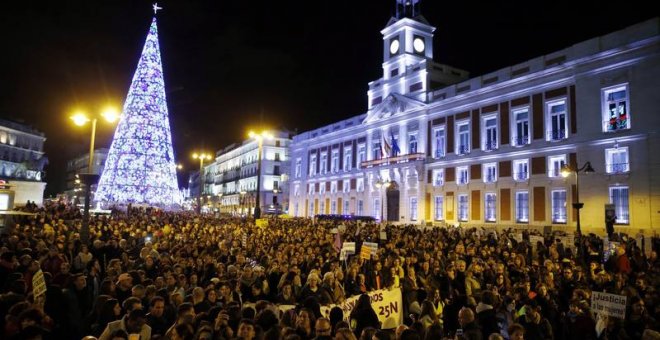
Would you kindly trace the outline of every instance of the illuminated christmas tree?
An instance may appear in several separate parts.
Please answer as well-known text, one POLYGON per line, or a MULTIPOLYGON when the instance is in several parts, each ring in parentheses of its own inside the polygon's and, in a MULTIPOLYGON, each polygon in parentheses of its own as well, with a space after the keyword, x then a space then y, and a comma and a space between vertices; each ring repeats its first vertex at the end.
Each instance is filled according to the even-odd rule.
POLYGON ((103 172, 101 176, 95 196, 96 201, 115 203, 139 203, 162 206, 169 206, 180 203, 180 194, 178 188, 164 83, 157 31, 156 18, 154 17, 135 73, 123 108, 123 113, 116 130, 103 172))

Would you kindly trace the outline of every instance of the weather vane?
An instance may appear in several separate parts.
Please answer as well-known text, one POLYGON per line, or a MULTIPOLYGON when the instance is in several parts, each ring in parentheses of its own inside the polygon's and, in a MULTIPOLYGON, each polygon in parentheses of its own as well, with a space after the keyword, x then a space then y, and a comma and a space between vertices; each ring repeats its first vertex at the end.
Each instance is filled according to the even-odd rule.
POLYGON ((162 9, 162 7, 159 7, 157 3, 154 3, 153 6, 154 13, 157 14, 157 11, 162 9))

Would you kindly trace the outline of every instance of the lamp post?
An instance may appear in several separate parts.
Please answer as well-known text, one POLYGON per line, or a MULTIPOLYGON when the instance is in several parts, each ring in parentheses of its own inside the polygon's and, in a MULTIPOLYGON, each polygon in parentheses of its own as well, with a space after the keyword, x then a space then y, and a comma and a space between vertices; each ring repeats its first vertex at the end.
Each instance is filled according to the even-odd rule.
MULTIPOLYGON (((82 244, 89 245, 89 214, 91 195, 91 186, 97 183, 100 176, 93 171, 94 148, 96 129, 98 118, 96 115, 91 120, 84 112, 76 112, 71 118, 75 125, 82 126, 91 121, 91 131, 89 151, 88 162, 88 172, 79 174, 80 180, 85 186, 85 199, 82 224, 80 232, 80 237, 82 244)), ((101 112, 100 116, 109 123, 113 123, 120 118, 117 110, 112 107, 108 107, 101 112)))
POLYGON ((586 259, 586 255, 582 238, 581 227, 580 211, 584 204, 580 202, 579 195, 579 173, 583 173, 588 174, 596 172, 588 160, 582 167, 578 168, 575 166, 574 168, 566 164, 560 169, 562 177, 567 178, 571 173, 575 173, 576 189, 576 202, 573 203, 572 206, 576 210, 576 214, 578 241, 580 245, 581 256, 583 261, 586 259))
POLYGON ((202 152, 200 153, 193 153, 192 157, 194 158, 192 159, 198 159, 200 163, 199 178, 199 187, 200 185, 199 191, 197 197, 197 213, 200 214, 201 212, 201 206, 202 202, 201 198, 203 190, 204 184, 204 172, 203 165, 205 160, 209 160, 213 157, 210 155, 202 152))
POLYGON ((255 139, 258 144, 258 155, 257 176, 256 199, 255 207, 254 212, 254 218, 257 219, 261 218, 260 200, 261 175, 262 159, 263 139, 272 139, 273 137, 268 131, 262 131, 261 133, 249 132, 249 137, 255 139))
POLYGON ((387 188, 392 184, 389 180, 384 181, 380 179, 378 179, 375 184, 375 185, 378 189, 383 188, 383 193, 381 196, 381 206, 380 217, 381 223, 385 221, 383 221, 384 209, 384 193, 387 188))

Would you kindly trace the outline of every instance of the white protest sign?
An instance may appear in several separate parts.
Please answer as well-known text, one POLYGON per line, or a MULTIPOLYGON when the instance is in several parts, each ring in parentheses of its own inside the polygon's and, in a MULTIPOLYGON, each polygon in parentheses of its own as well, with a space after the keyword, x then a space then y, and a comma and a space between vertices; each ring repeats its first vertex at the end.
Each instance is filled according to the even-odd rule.
POLYGON ((513 239, 517 241, 518 243, 522 242, 523 238, 523 237, 522 233, 516 233, 514 234, 513 235, 513 239))
POLYGON ((33 295, 35 298, 45 293, 47 289, 46 284, 42 270, 40 268, 34 275, 32 279, 33 291, 33 295))
POLYGON ((354 254, 355 254, 355 251, 356 247, 355 242, 344 242, 342 245, 342 251, 344 251, 347 255, 354 254))
POLYGON ((591 300, 591 308, 594 313, 607 315, 608 316, 616 317, 621 319, 625 319, 626 305, 626 296, 612 294, 601 292, 593 292, 591 300))

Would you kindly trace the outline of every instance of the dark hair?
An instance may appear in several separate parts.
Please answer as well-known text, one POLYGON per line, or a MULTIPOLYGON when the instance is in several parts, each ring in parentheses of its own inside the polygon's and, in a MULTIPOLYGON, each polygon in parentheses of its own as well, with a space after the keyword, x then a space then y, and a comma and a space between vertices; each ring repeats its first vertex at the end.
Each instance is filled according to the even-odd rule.
POLYGON ((195 310, 194 309, 193 305, 187 302, 184 302, 179 305, 177 309, 177 315, 180 316, 185 313, 191 310, 195 310))
POLYGON ((96 321, 98 325, 106 324, 110 322, 119 319, 114 314, 114 307, 119 303, 117 299, 111 298, 103 303, 100 310, 96 321))
POLYGON ((154 307, 157 302, 162 301, 164 303, 165 303, 165 299, 163 297, 159 296, 155 296, 151 298, 150 303, 149 303, 151 307, 154 307))
POLYGON ((141 300, 139 298, 135 297, 129 297, 122 303, 122 307, 126 312, 127 313, 131 312, 134 304, 142 303, 141 302, 141 300))

